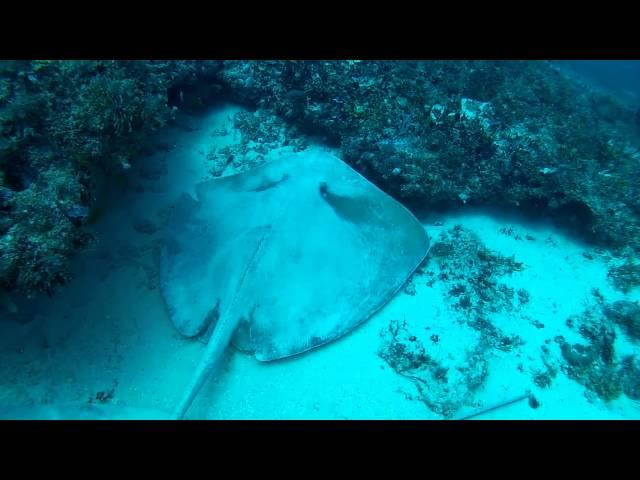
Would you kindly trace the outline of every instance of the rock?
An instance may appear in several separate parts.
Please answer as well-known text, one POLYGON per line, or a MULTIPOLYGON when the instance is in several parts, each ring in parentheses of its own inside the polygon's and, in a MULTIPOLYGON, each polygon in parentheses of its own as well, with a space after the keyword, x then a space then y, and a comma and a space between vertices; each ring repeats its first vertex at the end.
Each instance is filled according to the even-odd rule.
POLYGON ((634 400, 640 400, 640 358, 637 356, 631 356, 624 359, 622 363, 624 375, 622 385, 623 390, 626 396, 634 400))
POLYGON ((441 124, 445 120, 443 120, 446 108, 440 104, 436 104, 432 106, 430 113, 430 117, 433 123, 437 125, 441 124))
POLYGON ((492 123, 490 118, 493 114, 493 108, 489 102, 481 102, 467 98, 462 98, 460 101, 460 110, 461 120, 478 121, 484 130, 487 131, 490 129, 492 123))
POLYGON ((637 340, 640 339, 640 305, 636 302, 621 300, 605 306, 603 309, 604 314, 612 321, 622 327, 629 336, 637 340))
POLYGON ((539 408, 540 404, 536 397, 532 395, 530 395, 529 398, 529 405, 532 409, 536 409, 539 408))
POLYGON ((623 265, 611 267, 607 275, 608 280, 612 283, 614 287, 624 293, 628 293, 632 290, 640 285, 640 264, 627 260, 623 265))
POLYGON ((620 364, 615 355, 615 330, 613 324, 605 313, 599 309, 589 309, 573 318, 570 325, 576 325, 578 332, 589 344, 569 344, 561 337, 557 337, 556 341, 560 344, 562 356, 567 363, 561 367, 570 378, 577 381, 602 400, 609 401, 619 397, 623 393, 625 370, 620 364))
POLYGON ((560 76, 547 64, 472 61, 468 62, 425 61, 411 62, 364 61, 353 67, 342 61, 288 63, 280 61, 226 61, 218 79, 227 86, 231 96, 242 103, 261 104, 264 110, 281 115, 290 110, 293 122, 328 138, 340 148, 340 156, 393 197, 425 207, 457 207, 461 200, 484 206, 519 207, 523 213, 548 216, 587 240, 619 250, 629 247, 640 253, 640 221, 637 188, 633 181, 640 173, 637 150, 626 149, 634 113, 629 112, 629 123, 615 127, 597 111, 602 99, 586 92, 572 80, 560 76), (403 165, 398 175, 390 174, 396 165, 403 165))
POLYGON ((597 353, 596 354, 595 349, 589 346, 578 344, 571 345, 567 343, 563 343, 561 347, 561 351, 564 359, 573 367, 584 368, 589 366, 595 361, 597 353))

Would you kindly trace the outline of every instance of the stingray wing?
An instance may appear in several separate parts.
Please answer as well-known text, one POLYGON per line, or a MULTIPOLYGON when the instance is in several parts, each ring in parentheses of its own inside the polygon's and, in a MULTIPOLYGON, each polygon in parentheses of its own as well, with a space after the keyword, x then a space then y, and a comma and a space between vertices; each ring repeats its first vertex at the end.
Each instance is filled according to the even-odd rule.
POLYGON ((198 201, 183 197, 172 218, 163 254, 162 289, 171 317, 179 331, 190 336, 201 332, 221 308, 240 322, 232 343, 240 349, 251 352, 260 360, 267 361, 298 354, 340 337, 367 319, 394 295, 426 256, 429 240, 422 226, 408 210, 337 158, 324 153, 286 157, 235 176, 205 182, 198 187, 198 201), (245 270, 254 235, 261 234, 263 227, 271 227, 260 250, 260 257, 254 260, 238 291, 238 272, 245 270))

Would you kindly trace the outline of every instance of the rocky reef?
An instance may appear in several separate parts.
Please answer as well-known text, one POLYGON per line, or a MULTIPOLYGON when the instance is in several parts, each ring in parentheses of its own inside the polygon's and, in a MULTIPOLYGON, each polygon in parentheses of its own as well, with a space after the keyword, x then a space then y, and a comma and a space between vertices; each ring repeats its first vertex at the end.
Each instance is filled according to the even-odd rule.
POLYGON ((178 108, 194 111, 210 104, 221 87, 213 79, 219 66, 219 62, 179 61, 0 61, 0 289, 51 293, 55 286, 69 279, 68 262, 74 251, 86 243, 87 236, 82 227, 95 217, 94 204, 96 184, 101 177, 115 182, 139 155, 150 148, 149 139, 153 133, 169 122, 178 108))
MULTIPOLYGON (((635 180, 640 173, 640 156, 636 112, 610 97, 585 90, 546 62, 492 61, 0 61, 0 289, 49 292, 68 277, 67 262, 74 252, 87 242, 84 227, 95 218, 94 203, 98 178, 116 182, 140 155, 153 149, 152 134, 173 120, 176 110, 196 112, 221 99, 231 99, 255 110, 255 115, 243 114, 235 119, 247 137, 242 148, 256 151, 255 163, 261 163, 260 151, 268 144, 304 143, 301 134, 308 133, 339 148, 344 159, 379 186, 415 210, 451 209, 464 205, 500 206, 555 218, 559 224, 597 244, 633 256, 640 250, 640 185, 635 180)), ((209 151, 213 176, 238 161, 238 151, 209 151)), ((637 272, 631 268, 612 272, 612 281, 625 285, 636 282, 637 272)))
POLYGON ((567 78, 546 61, 376 61, 250 62, 226 61, 220 75, 235 100, 270 111, 339 146, 344 159, 396 198, 417 209, 450 208, 462 205, 494 205, 552 217, 564 226, 593 242, 617 249, 632 248, 636 253, 640 247, 640 186, 632 180, 640 174, 640 144, 634 124, 634 111, 607 96, 588 91, 567 78))

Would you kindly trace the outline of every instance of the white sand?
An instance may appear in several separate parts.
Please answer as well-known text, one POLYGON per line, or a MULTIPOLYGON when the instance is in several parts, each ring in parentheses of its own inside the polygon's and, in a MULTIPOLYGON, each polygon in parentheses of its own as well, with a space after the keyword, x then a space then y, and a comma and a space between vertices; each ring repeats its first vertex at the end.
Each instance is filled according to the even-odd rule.
MULTIPOLYGON (((209 176, 206 155, 214 142, 219 146, 239 140, 230 120, 237 107, 227 107, 190 121, 196 130, 169 129, 165 137, 174 148, 134 162, 129 176, 135 188, 112 198, 105 218, 96 226, 99 243, 77 257, 74 266, 74 280, 50 298, 19 302, 19 314, 2 313, 0 321, 0 406, 27 406, 33 403, 85 403, 100 391, 115 390, 110 405, 171 411, 180 398, 205 345, 199 341, 182 338, 171 325, 154 282, 157 273, 154 255, 162 233, 142 234, 133 229, 134 218, 142 216, 160 225, 175 197, 209 176), (230 133, 227 137, 212 136, 210 132, 226 123, 230 133), (166 175, 149 175, 152 166, 165 162, 166 175), (19 317, 29 322, 16 323, 19 317)), ((404 320, 413 328, 424 331, 430 355, 445 364, 455 364, 477 340, 478 332, 455 322, 456 315, 439 282, 427 288, 424 275, 415 278, 416 296, 399 293, 384 309, 355 331, 332 344, 284 361, 264 363, 230 349, 217 374, 203 389, 189 413, 190 418, 236 419, 442 419, 415 398, 417 391, 411 381, 396 374, 377 354, 381 342, 380 333, 393 320, 404 320), (428 337, 435 332, 441 338, 437 345, 429 342, 428 337)), ((607 404, 585 398, 585 388, 560 372, 549 389, 539 389, 532 383, 532 370, 542 367, 540 348, 548 338, 552 357, 561 360, 553 338, 560 334, 570 341, 580 340, 564 323, 569 315, 578 314, 596 302, 590 290, 596 286, 608 302, 625 297, 606 282, 607 260, 599 255, 589 261, 581 253, 590 249, 546 226, 480 212, 471 212, 439 218, 441 227, 426 221, 426 229, 435 240, 441 231, 459 223, 476 233, 487 247, 525 263, 526 269, 499 280, 516 289, 525 287, 532 299, 520 309, 492 316, 491 321, 506 333, 520 335, 527 343, 509 352, 492 351, 489 357, 489 377, 472 399, 476 406, 493 404, 532 390, 541 404, 534 410, 524 401, 479 417, 507 419, 564 419, 640 418, 640 404, 623 397, 607 404), (518 240, 499 233, 500 227, 512 227, 520 236, 533 235, 537 241, 518 240), (534 327, 533 319, 544 323, 544 329, 534 327)), ((618 331, 618 352, 639 351, 618 331)), ((637 290, 626 298, 639 299, 637 290)), ((471 406, 461 409, 460 414, 474 410, 471 406)))

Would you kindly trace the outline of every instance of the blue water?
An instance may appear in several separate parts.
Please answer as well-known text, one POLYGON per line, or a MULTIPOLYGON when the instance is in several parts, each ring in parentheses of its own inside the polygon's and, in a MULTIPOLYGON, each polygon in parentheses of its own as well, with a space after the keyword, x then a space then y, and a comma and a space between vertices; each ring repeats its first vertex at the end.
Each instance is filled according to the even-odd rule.
POLYGON ((587 83, 610 93, 624 100, 636 104, 640 109, 640 61, 636 60, 565 60, 553 62, 561 68, 573 74, 578 78, 587 83))

